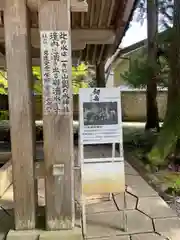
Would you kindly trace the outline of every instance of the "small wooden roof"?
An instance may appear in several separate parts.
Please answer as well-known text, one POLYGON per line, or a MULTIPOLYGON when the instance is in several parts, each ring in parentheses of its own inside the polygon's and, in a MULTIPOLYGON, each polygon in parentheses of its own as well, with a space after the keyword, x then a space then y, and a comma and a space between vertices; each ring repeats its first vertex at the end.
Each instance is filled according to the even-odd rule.
MULTIPOLYGON (((81 60, 89 62, 91 64, 100 63, 98 62, 104 61, 115 52, 120 43, 131 16, 137 0, 87 0, 88 8, 87 12, 71 12, 72 28, 72 56, 81 60)), ((31 11, 31 24, 32 32, 31 30, 32 56, 34 65, 40 65, 40 42, 38 26, 38 11, 31 11)), ((5 55, 4 24, 4 18, 3 9, 0 12, 0 50, 1 54, 0 61, 0 66, 4 65, 3 64, 3 55, 5 55)), ((0 10, 1 8, 1 2, 0 4, 0 10)))

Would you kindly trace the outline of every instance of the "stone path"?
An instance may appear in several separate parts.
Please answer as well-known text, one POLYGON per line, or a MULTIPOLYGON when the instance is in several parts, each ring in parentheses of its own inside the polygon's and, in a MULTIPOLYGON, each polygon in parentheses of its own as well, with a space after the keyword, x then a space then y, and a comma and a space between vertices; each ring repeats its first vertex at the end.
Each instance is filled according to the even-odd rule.
POLYGON ((87 208, 92 208, 87 211, 87 230, 89 238, 97 238, 101 237, 105 239, 109 238, 110 240, 113 236, 117 236, 112 239, 123 240, 163 240, 167 239, 174 240, 180 240, 180 221, 177 216, 176 212, 169 207, 158 195, 138 174, 126 161, 125 166, 126 176, 127 194, 126 192, 127 200, 127 224, 128 232, 124 232, 121 228, 123 227, 123 212, 121 211, 123 207, 123 198, 122 194, 115 194, 114 205, 112 201, 102 202, 97 204, 93 204, 87 208))
MULTIPOLYGON (((146 182, 126 161, 125 163, 126 182, 127 188, 126 196, 127 204, 127 232, 124 232, 123 227, 124 226, 123 219, 123 194, 115 194, 111 201, 99 199, 96 199, 96 202, 90 202, 87 206, 87 239, 116 240, 180 240, 180 220, 177 216, 176 212, 170 208, 146 182)), ((9 210, 13 208, 13 198, 12 185, 0 200, 1 211, 0 214, 0 240, 4 239, 9 229, 13 227, 13 213, 9 210)), ((39 205, 45 205, 44 196, 44 183, 41 179, 39 182, 39 205)), ((101 152, 99 149, 93 149, 93 156, 95 153, 101 152)), ((107 146, 105 152, 111 151, 107 146)), ((92 151, 88 151, 90 155, 92 151)))

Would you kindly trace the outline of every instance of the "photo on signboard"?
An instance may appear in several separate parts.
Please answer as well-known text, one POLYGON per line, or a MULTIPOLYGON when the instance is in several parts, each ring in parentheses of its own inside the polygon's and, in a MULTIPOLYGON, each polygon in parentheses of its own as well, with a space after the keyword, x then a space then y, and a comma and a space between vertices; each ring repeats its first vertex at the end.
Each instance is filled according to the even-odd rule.
POLYGON ((84 102, 83 105, 83 111, 84 125, 111 125, 118 124, 118 115, 117 102, 84 102))

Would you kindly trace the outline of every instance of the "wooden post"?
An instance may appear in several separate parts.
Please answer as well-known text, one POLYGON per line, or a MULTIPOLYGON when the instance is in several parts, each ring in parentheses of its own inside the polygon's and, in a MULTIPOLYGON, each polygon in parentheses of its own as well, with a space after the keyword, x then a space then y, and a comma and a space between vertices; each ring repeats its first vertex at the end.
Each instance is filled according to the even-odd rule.
POLYGON ((105 71, 104 69, 105 65, 104 61, 96 65, 96 79, 97 87, 106 87, 105 78, 105 71))
POLYGON ((50 1, 41 5, 39 11, 39 22, 41 37, 41 52, 43 84, 43 107, 44 141, 45 175, 46 197, 46 221, 47 229, 50 230, 71 229, 74 225, 74 192, 73 163, 73 122, 72 99, 72 92, 71 73, 72 69, 71 60, 71 45, 69 39, 71 39, 70 8, 70 0, 61 0, 57 1, 50 1), (68 70, 62 69, 63 65, 64 66, 68 70), (65 97, 64 92, 66 92, 66 100, 65 97), (65 66, 63 60, 64 58, 65 66))
POLYGON ((11 132, 12 154, 13 176, 14 195, 15 207, 15 229, 19 230, 34 229, 35 227, 35 199, 34 168, 34 162, 35 154, 33 141, 34 127, 34 122, 32 116, 33 103, 32 102, 32 71, 30 51, 29 35, 28 12, 25 0, 6 0, 6 4, 4 14, 5 35, 6 51, 6 55, 8 78, 9 102, 10 118, 11 132))

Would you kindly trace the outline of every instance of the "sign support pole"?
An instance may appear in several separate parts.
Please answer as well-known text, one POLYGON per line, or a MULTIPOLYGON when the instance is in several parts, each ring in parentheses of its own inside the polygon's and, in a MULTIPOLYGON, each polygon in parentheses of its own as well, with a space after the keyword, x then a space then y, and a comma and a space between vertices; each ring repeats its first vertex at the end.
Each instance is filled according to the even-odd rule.
POLYGON ((118 193, 123 192, 123 200, 124 204, 123 215, 124 224, 123 225, 124 231, 127 231, 127 218, 126 211, 127 205, 126 201, 125 186, 124 159, 122 136, 121 103, 119 89, 115 88, 97 88, 95 89, 80 89, 79 98, 80 120, 79 148, 81 169, 81 184, 82 188, 81 197, 82 223, 84 236, 86 236, 86 215, 85 211, 86 199, 86 195, 104 194, 105 193, 109 194, 109 200, 112 200, 114 193, 118 193), (112 144, 112 157, 85 159, 84 156, 84 145, 96 145, 99 144, 112 144), (116 156, 116 143, 119 144, 119 150, 120 148, 119 156, 116 156))

